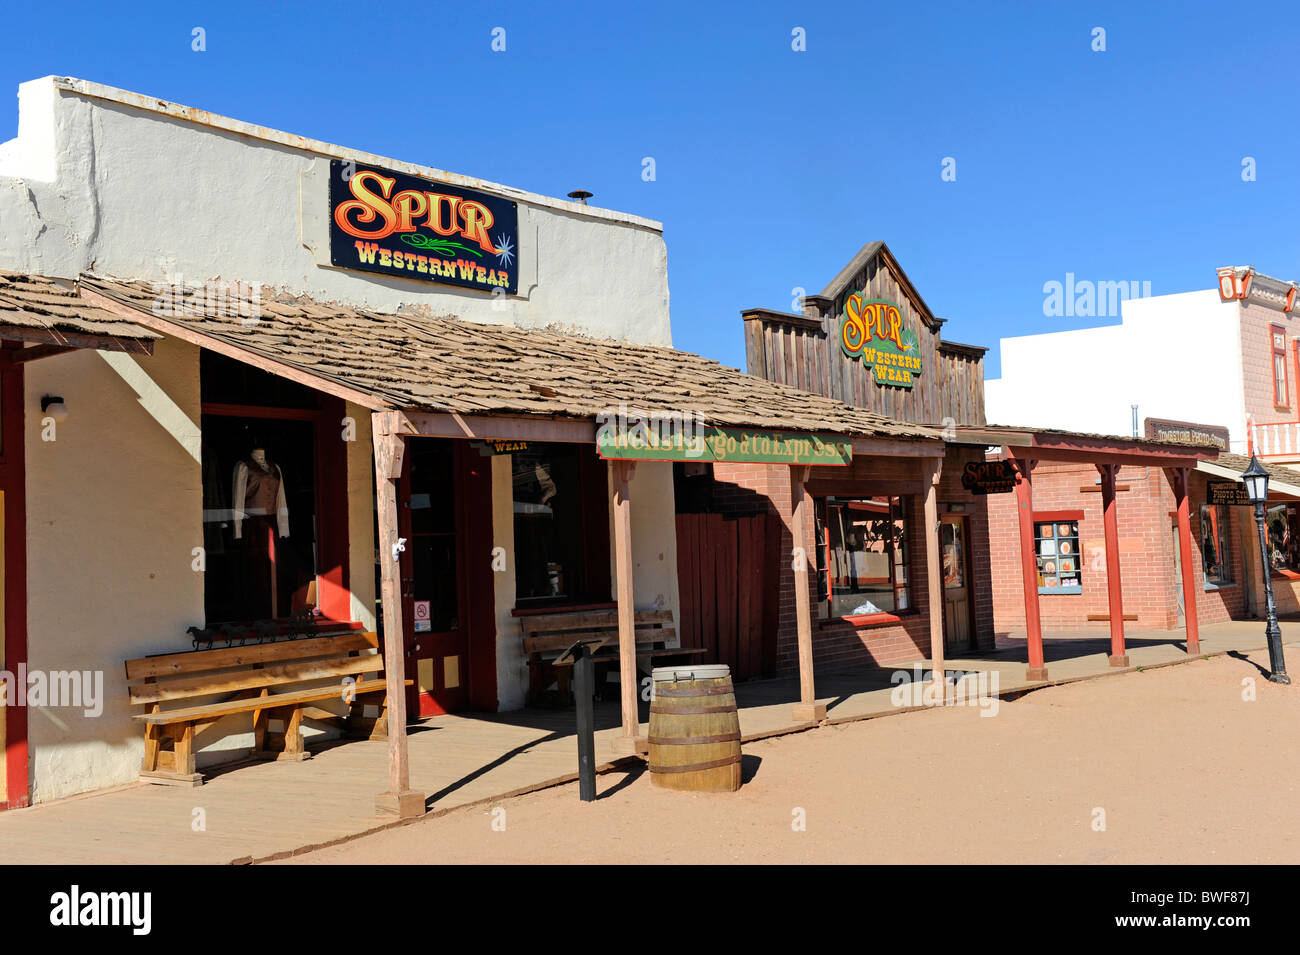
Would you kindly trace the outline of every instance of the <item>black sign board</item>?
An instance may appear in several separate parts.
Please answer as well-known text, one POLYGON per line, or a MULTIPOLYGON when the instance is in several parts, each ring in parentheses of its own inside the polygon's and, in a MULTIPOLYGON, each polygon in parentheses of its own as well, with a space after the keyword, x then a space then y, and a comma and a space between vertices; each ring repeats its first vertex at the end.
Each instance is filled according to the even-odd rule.
POLYGON ((1212 482, 1207 482, 1207 503, 1213 505, 1248 505, 1250 502, 1244 485, 1237 482, 1212 482))
POLYGON ((961 479, 962 487, 973 494, 982 495, 1008 493, 1014 490, 1016 484, 1017 472, 1013 465, 1007 461, 968 462, 962 473, 961 479))
POLYGON ((499 289, 510 295, 518 291, 518 216, 516 203, 501 197, 350 162, 331 160, 329 194, 331 263, 338 267, 492 292, 499 289))

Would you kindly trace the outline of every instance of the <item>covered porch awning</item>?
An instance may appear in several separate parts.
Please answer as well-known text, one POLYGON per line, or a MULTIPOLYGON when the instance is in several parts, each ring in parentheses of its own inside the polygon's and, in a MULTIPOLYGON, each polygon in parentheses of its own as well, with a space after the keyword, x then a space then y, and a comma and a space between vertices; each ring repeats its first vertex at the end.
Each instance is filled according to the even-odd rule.
MULTIPOLYGON (((990 425, 979 428, 957 428, 955 442, 1001 448, 1002 456, 1017 470, 1016 493, 1024 593, 1029 680, 1047 680, 1043 650, 1034 526, 1032 470, 1039 461, 1093 464, 1098 471, 1102 498, 1112 666, 1128 667, 1125 640, 1115 478, 1121 466, 1161 468, 1170 484, 1175 497, 1184 594, 1195 595, 1187 477, 1203 462, 1220 456, 1218 448, 1201 443, 1185 443, 1161 439, 1131 438, 1057 430, 990 425)), ((1195 597, 1184 600, 1188 655, 1199 654, 1199 633, 1195 597)))
MULTIPOLYGON (((85 274, 78 283, 81 299, 123 321, 139 324, 371 410, 378 500, 385 657, 401 661, 404 651, 397 574, 397 490, 407 440, 424 436, 595 444, 600 424, 612 415, 667 417, 690 415, 710 428, 822 436, 849 453, 920 458, 927 467, 927 512, 933 511, 937 467, 946 447, 940 429, 903 423, 824 397, 755 377, 700 356, 672 349, 589 338, 545 329, 469 322, 423 310, 384 313, 285 294, 260 295, 256 311, 189 308, 189 296, 173 297, 186 305, 161 311, 150 285, 85 274)), ((637 461, 623 458, 608 462, 620 655, 623 729, 618 748, 626 753, 643 749, 638 720, 629 484, 637 461)), ((411 792, 406 752, 404 675, 401 667, 388 667, 390 781, 378 804, 383 811, 410 816, 424 811, 424 795, 411 792)), ((807 565, 796 571, 802 714, 815 715, 807 565)), ((795 533, 800 540, 809 519, 804 484, 810 464, 791 462, 795 533)), ((938 565, 937 539, 927 545, 931 566, 938 565)))

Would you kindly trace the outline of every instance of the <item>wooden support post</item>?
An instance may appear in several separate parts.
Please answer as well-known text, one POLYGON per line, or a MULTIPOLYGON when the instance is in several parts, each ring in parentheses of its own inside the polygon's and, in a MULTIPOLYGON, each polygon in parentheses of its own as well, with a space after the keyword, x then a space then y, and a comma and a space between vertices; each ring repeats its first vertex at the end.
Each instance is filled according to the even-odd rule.
POLYGON ((634 571, 631 536, 630 492, 629 485, 636 465, 631 461, 610 461, 609 466, 615 545, 615 594, 618 615, 620 692, 622 720, 622 734, 611 742, 615 752, 624 755, 648 752, 648 742, 639 733, 640 724, 638 706, 639 691, 635 636, 634 571))
POLYGON ((1190 472, 1188 468, 1179 468, 1168 471, 1174 491, 1177 507, 1177 518, 1187 651, 1190 656, 1200 654, 1197 590, 1194 570, 1189 511, 1189 478, 1190 472))
POLYGON ((797 722, 819 722, 826 718, 826 705, 817 703, 815 696, 814 665, 812 642, 812 615, 809 585, 808 564, 815 556, 807 550, 813 537, 809 515, 809 505, 805 486, 810 470, 809 466, 794 466, 790 469, 792 512, 792 561, 794 569, 794 581, 800 685, 800 702, 793 707, 793 719, 797 722))
POLYGON ((1108 607, 1111 637, 1111 651, 1108 664, 1113 667, 1126 667, 1130 664, 1126 652, 1123 616, 1121 576, 1116 497, 1116 476, 1120 466, 1116 464, 1096 464, 1101 479, 1108 594, 1108 607))
POLYGON ((406 818, 422 815, 425 811, 425 795, 410 787, 406 723, 405 640, 398 563, 402 547, 399 543, 397 517, 397 480, 401 475, 405 448, 403 439, 397 432, 397 414, 377 412, 372 415, 372 435, 374 448, 381 576, 381 599, 383 619, 383 655, 387 689, 389 764, 389 789, 376 798, 376 810, 381 813, 406 818))
POLYGON ((943 462, 943 458, 928 458, 921 461, 923 484, 925 488, 924 511, 924 524, 930 637, 933 680, 938 701, 946 701, 944 627, 944 599, 939 542, 939 525, 937 491, 943 462))
POLYGON ((1033 458, 1014 458, 1008 453, 1007 458, 1012 461, 1019 473, 1016 489, 1018 519, 1019 525, 1028 663, 1026 679, 1030 681, 1042 681, 1047 679, 1047 671, 1044 658, 1038 588, 1037 559, 1034 536, 1032 481, 1033 458))

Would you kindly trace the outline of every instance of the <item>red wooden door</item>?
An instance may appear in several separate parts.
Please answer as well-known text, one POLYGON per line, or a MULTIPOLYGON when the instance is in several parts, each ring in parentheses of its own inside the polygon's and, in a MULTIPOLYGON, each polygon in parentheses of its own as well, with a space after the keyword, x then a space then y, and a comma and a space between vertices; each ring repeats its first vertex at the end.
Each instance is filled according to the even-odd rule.
POLYGON ((408 712, 424 717, 463 710, 469 702, 469 677, 467 605, 462 547, 464 510, 460 505, 462 491, 457 464, 462 442, 430 438, 412 438, 408 443, 399 490, 399 535, 406 541, 400 564, 406 651, 406 674, 414 683, 408 690, 408 712))
POLYGON ((678 514, 676 519, 677 529, 681 645, 685 647, 701 647, 709 652, 701 659, 729 665, 736 682, 774 673, 774 615, 769 597, 775 590, 775 552, 768 544, 768 516, 760 515, 728 520, 717 514, 678 514))

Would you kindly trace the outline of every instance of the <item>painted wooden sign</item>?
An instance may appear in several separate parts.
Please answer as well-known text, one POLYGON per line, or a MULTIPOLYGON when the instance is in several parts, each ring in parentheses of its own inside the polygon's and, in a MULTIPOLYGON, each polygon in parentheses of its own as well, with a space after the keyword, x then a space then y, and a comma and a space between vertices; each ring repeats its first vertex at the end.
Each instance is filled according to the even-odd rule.
POLYGON ((331 264, 338 267, 489 291, 501 290, 512 295, 518 289, 518 219, 516 202, 497 196, 349 162, 331 160, 329 190, 331 264))
POLYGON ((850 439, 833 435, 704 427, 695 432, 661 431, 654 428, 618 428, 602 426, 597 433, 597 451, 603 459, 786 464, 790 465, 847 466, 852 462, 852 443, 850 439))
POLYGON ((1207 485, 1207 503, 1213 505, 1249 505, 1250 503, 1245 487, 1242 483, 1225 481, 1221 482, 1209 481, 1207 485))
POLYGON ((1008 493, 1015 489, 1017 474, 1015 467, 1009 461, 985 461, 983 462, 968 462, 961 475, 961 482, 964 489, 977 495, 1008 493))
POLYGON ((1229 432, 1226 427, 1155 418, 1145 418, 1145 436, 1152 439, 1174 441, 1189 444, 1195 444, 1227 450, 1229 443, 1229 432))
POLYGON ((873 379, 877 384, 911 389, 916 376, 922 373, 922 364, 918 340, 914 331, 904 324, 900 307, 897 303, 882 299, 866 300, 861 292, 855 292, 846 299, 840 330, 840 345, 846 355, 859 360, 871 369, 873 379))

